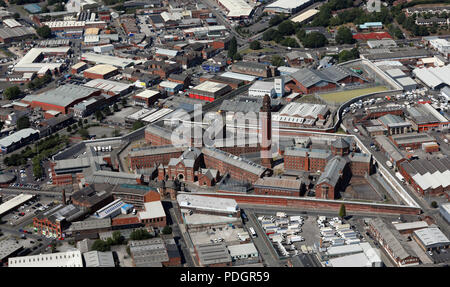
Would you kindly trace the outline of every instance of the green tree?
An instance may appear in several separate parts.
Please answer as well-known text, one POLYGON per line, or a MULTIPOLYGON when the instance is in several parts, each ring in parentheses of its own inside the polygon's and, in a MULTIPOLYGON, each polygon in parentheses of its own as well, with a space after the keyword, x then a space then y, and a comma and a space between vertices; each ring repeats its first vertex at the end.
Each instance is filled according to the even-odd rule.
POLYGON ((3 94, 7 100, 14 100, 20 97, 22 93, 19 87, 17 86, 13 86, 5 89, 3 94))
POLYGON ((296 34, 297 37, 301 42, 302 40, 306 35, 306 31, 304 29, 300 29, 296 34))
POLYGON ((238 46, 237 45, 237 41, 235 37, 233 37, 230 42, 228 48, 228 57, 233 59, 237 51, 238 46))
POLYGON ((121 103, 124 108, 127 104, 127 98, 123 97, 121 100, 121 103))
POLYGON ((89 133, 87 129, 83 128, 81 128, 78 132, 82 138, 83 139, 88 139, 89 137, 89 133))
POLYGON ((94 250, 102 252, 108 251, 110 250, 110 246, 104 241, 100 239, 98 239, 93 243, 92 248, 92 250, 94 250))
POLYGON ((51 36, 51 30, 47 25, 43 25, 45 26, 40 27, 37 29, 36 30, 37 34, 41 37, 45 39, 50 38, 51 36))
POLYGON ((133 123, 132 129, 133 131, 143 127, 146 125, 141 121, 137 121, 133 123))
POLYGON ((351 31, 348 27, 340 27, 337 32, 335 39, 336 43, 341 44, 350 44, 354 43, 353 35, 351 31))
POLYGON ((437 208, 438 206, 437 202, 436 201, 432 201, 431 203, 431 207, 433 208, 437 208))
POLYGON ((104 115, 108 116, 112 114, 111 110, 110 110, 109 106, 105 106, 107 107, 104 107, 102 111, 104 115))
POLYGON ((112 233, 112 237, 113 245, 120 245, 124 242, 125 238, 121 235, 120 231, 115 231, 112 233))
POLYGON ((289 20, 285 20, 287 21, 283 21, 278 27, 278 31, 281 33, 279 34, 286 36, 291 35, 295 33, 295 28, 293 22, 289 20))
POLYGON ((98 121, 100 121, 104 119, 104 117, 103 113, 99 110, 98 109, 95 113, 95 116, 98 121))
POLYGON ((86 119, 84 119, 83 123, 86 124, 88 123, 88 120, 86 119))
POLYGON ((113 111, 116 112, 120 111, 119 110, 119 108, 117 104, 115 102, 113 106, 113 111))
POLYGON ((172 234, 172 228, 170 226, 166 225, 162 230, 162 233, 165 234, 172 234))
POLYGON ((114 131, 112 133, 112 137, 118 137, 122 134, 121 133, 119 129, 114 129, 114 131))
POLYGON ((233 58, 233 60, 238 61, 242 60, 242 57, 240 53, 236 53, 233 58))
POLYGON ((344 204, 341 204, 339 212, 339 216, 340 218, 344 218, 346 215, 346 209, 344 204))
POLYGON ((284 65, 284 60, 281 56, 277 55, 274 55, 271 60, 271 64, 274 66, 278 67, 284 65))
POLYGON ((308 48, 317 48, 325 46, 328 42, 326 38, 322 33, 318 32, 312 32, 308 34, 302 39, 302 45, 308 48))
POLYGON ((294 38, 290 37, 285 37, 281 42, 280 44, 284 46, 296 48, 300 46, 299 45, 298 43, 294 38))
POLYGON ((67 132, 70 133, 71 133, 72 129, 71 126, 68 126, 67 128, 67 132))
POLYGON ((31 127, 30 126, 30 122, 28 117, 26 116, 24 116, 18 119, 16 125, 17 123, 17 129, 20 130, 27 128, 31 127))
POLYGON ((255 40, 251 42, 250 45, 250 49, 255 50, 259 50, 261 49, 261 45, 259 41, 255 40))
POLYGON ((339 59, 339 63, 340 63, 355 59, 358 59, 360 55, 359 56, 359 52, 357 48, 354 48, 350 50, 345 50, 341 51, 338 55, 339 59))
POLYGON ((130 239, 133 240, 143 240, 148 239, 152 237, 150 233, 147 230, 143 229, 137 229, 133 231, 132 231, 130 235, 130 239))

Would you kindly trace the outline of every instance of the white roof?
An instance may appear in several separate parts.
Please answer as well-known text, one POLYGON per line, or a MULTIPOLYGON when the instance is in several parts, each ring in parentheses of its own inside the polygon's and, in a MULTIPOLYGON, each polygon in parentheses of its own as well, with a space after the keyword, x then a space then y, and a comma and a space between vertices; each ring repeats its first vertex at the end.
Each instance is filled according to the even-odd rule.
POLYGON ((19 22, 14 19, 4 19, 3 22, 5 25, 11 28, 18 27, 19 27, 23 25, 19 23, 19 22))
POLYGON ((11 135, 8 136, 1 139, 0 140, 0 147, 5 147, 7 148, 12 145, 16 143, 21 141, 23 139, 27 138, 31 135, 37 133, 39 133, 39 131, 31 128, 26 128, 16 132, 11 135))
POLYGON ((160 94, 160 92, 155 90, 144 90, 144 91, 138 94, 136 94, 136 97, 146 98, 148 99, 160 94))
POLYGON ((169 88, 173 89, 182 84, 170 81, 165 80, 160 83, 159 82, 159 86, 165 88, 169 88))
POLYGON ((359 244, 349 244, 351 245, 333 246, 332 246, 328 248, 326 253, 331 256, 336 256, 341 254, 345 254, 362 252, 363 250, 359 244))
POLYGON ((142 119, 158 110, 154 108, 149 110, 144 108, 126 117, 129 119, 136 120, 142 119))
POLYGON ((144 206, 145 210, 138 213, 138 216, 140 220, 150 219, 164 217, 166 216, 164 209, 162 205, 161 201, 155 201, 151 202, 148 202, 144 203, 144 206))
POLYGON ((213 93, 221 90, 227 86, 226 84, 208 81, 205 81, 201 83, 193 88, 194 89, 200 91, 211 92, 213 93))
POLYGON ((20 194, 4 203, 0 204, 0 215, 2 215, 11 210, 12 209, 16 208, 16 207, 21 205, 34 197, 34 195, 28 194, 20 194))
POLYGON ((427 222, 423 221, 417 221, 413 222, 399 223, 393 224, 396 229, 400 231, 404 230, 413 229, 423 228, 428 227, 428 226, 427 222))
POLYGON ((450 245, 450 241, 449 240, 439 228, 435 227, 428 227, 430 228, 426 228, 414 231, 414 233, 420 240, 420 241, 424 243, 425 247, 433 245, 450 245))
POLYGON ((208 211, 229 212, 236 213, 239 208, 236 201, 233 199, 220 198, 212 197, 197 195, 179 194, 177 197, 177 202, 181 208, 191 208, 203 210, 208 211))
POLYGON ((166 55, 170 57, 175 57, 178 53, 178 51, 177 50, 173 50, 161 48, 156 48, 156 52, 155 53, 157 54, 166 55))
POLYGON ((84 38, 84 42, 87 43, 92 43, 99 42, 100 38, 100 36, 98 35, 85 35, 84 38))
POLYGON ((333 267, 372 267, 371 263, 365 254, 366 253, 356 253, 358 254, 354 254, 346 256, 335 258, 329 260, 329 265, 333 267))
POLYGON ((9 258, 8 263, 8 267, 83 267, 82 256, 80 250, 75 251, 59 252, 60 253, 44 254, 9 258))
POLYGON ((283 73, 290 74, 294 73, 299 71, 301 69, 291 67, 281 66, 277 68, 278 70, 279 71, 283 73))
POLYGON ((33 71, 37 72, 43 67, 47 67, 52 70, 61 67, 63 63, 43 63, 35 62, 38 57, 42 54, 54 54, 52 53, 67 54, 71 47, 62 47, 40 48, 32 48, 14 67, 14 71, 33 71))
POLYGON ((441 114, 434 108, 428 103, 425 103, 424 105, 425 109, 429 111, 429 113, 430 113, 435 117, 441 122, 448 122, 449 120, 441 114))
POLYGON ((292 22, 297 22, 301 23, 306 20, 310 18, 320 12, 316 9, 311 9, 291 19, 292 22))
POLYGON ((413 70, 413 74, 423 82, 429 87, 433 89, 442 84, 450 85, 450 65, 446 65, 448 66, 439 67, 425 68, 417 68, 413 70))
POLYGON ((103 252, 95 251, 92 251, 83 253, 86 265, 86 267, 115 267, 112 251, 103 252))
POLYGON ((235 257, 243 255, 254 254, 258 254, 258 252, 254 244, 252 243, 245 243, 247 244, 242 244, 232 245, 227 247, 230 253, 230 255, 231 257, 235 257))
POLYGON ((113 56, 97 54, 93 53, 83 53, 81 56, 84 61, 94 62, 97 64, 107 64, 115 66, 120 68, 124 68, 134 63, 134 61, 130 59, 117 57, 113 56))
POLYGON ((171 113, 174 110, 167 108, 163 108, 149 115, 142 119, 142 121, 149 123, 150 123, 154 122, 171 113))
POLYGON ((217 0, 229 11, 227 15, 229 17, 234 17, 249 16, 253 10, 254 7, 252 6, 244 0, 217 0))
POLYGON ((305 4, 309 2, 311 2, 311 0, 278 0, 266 6, 266 8, 273 8, 290 9, 294 9, 305 4))
POLYGON ((82 28, 85 26, 86 22, 84 21, 53 21, 49 22, 44 22, 43 25, 45 25, 49 27, 50 28, 60 28, 75 27, 82 28))
POLYGON ((257 81, 252 84, 252 85, 249 89, 249 91, 253 90, 264 91, 268 91, 270 92, 273 88, 274 90, 274 82, 257 81))
POLYGON ((226 72, 222 74, 219 76, 230 78, 237 79, 245 81, 253 82, 256 78, 255 76, 252 76, 244 74, 232 72, 226 72))
POLYGON ((100 79, 94 79, 84 84, 84 86, 94 88, 100 89, 104 91, 111 91, 116 93, 120 93, 130 88, 133 85, 115 81, 100 79))

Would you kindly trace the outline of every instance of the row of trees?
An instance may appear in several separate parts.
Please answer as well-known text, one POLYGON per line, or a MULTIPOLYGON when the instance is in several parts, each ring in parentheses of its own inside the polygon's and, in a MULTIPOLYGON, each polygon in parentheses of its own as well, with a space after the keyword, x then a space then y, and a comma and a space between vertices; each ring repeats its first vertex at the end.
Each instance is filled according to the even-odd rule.
POLYGON ((354 48, 350 50, 342 50, 338 55, 338 59, 339 63, 345 62, 348 61, 355 59, 358 59, 360 55, 359 52, 358 48, 354 48))
POLYGON ((396 21, 415 36, 425 36, 429 35, 428 27, 424 26, 420 26, 415 23, 415 15, 410 17, 406 17, 406 15, 402 12, 395 17, 396 21))
POLYGON ((242 57, 238 52, 238 48, 237 41, 235 37, 233 37, 230 41, 228 48, 228 57, 232 59, 233 60, 241 60, 242 58, 242 57))
POLYGON ((51 75, 47 74, 42 77, 37 77, 32 80, 33 81, 28 82, 27 87, 33 90, 35 89, 39 89, 41 88, 48 83, 51 82, 52 78, 51 75))
POLYGON ((13 86, 11 87, 7 87, 9 88, 5 89, 3 94, 6 99, 9 100, 14 100, 19 98, 23 94, 19 87, 17 86, 13 86))

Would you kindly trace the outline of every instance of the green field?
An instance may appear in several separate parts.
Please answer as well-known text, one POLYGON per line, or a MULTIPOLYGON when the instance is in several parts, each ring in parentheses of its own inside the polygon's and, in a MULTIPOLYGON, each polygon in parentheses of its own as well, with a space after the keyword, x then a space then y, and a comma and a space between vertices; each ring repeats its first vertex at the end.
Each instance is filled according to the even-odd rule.
POLYGON ((339 92, 323 94, 319 95, 320 97, 326 101, 330 102, 341 103, 345 102, 353 98, 364 95, 372 93, 377 92, 387 91, 388 89, 384 86, 377 86, 375 87, 359 89, 352 90, 339 92))

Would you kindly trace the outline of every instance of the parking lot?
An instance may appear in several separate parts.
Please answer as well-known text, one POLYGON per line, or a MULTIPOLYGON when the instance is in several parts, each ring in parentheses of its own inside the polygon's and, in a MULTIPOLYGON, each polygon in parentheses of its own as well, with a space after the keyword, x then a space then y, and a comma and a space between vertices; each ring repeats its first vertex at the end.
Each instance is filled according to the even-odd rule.
MULTIPOLYGON (((42 199, 34 199, 20 206, 15 210, 10 212, 2 217, 3 224, 10 226, 16 226, 21 224, 25 222, 35 216, 38 212, 44 211, 48 209, 54 205, 53 199, 42 197, 42 199)), ((4 202, 16 196, 17 195, 3 195, 4 202)))
POLYGON ((235 243, 240 241, 238 235, 240 233, 248 233, 243 228, 237 227, 233 225, 231 226, 225 225, 220 227, 218 226, 212 228, 208 228, 207 230, 196 232, 189 232, 192 240, 195 245, 202 244, 222 242, 229 243, 235 242, 235 243))

